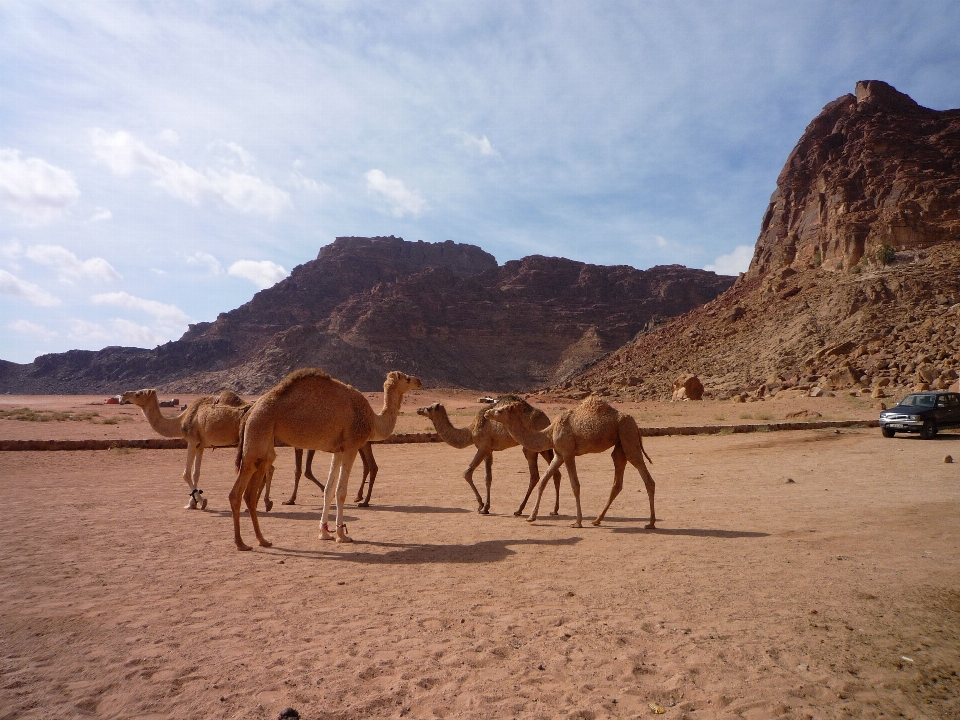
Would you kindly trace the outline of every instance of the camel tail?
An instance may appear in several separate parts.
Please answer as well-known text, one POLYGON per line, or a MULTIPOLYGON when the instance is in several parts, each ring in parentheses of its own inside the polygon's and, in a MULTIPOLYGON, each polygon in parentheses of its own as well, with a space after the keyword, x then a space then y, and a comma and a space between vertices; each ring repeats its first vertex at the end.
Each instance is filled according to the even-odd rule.
POLYGON ((250 409, 253 405, 248 405, 242 409, 238 436, 239 438, 235 462, 236 469, 239 473, 242 464, 245 430, 250 409))

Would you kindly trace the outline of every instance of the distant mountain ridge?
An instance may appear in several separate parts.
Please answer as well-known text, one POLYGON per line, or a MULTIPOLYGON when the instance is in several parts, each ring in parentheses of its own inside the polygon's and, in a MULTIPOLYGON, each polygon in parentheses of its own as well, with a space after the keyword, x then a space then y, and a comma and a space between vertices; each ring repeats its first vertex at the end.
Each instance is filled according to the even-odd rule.
POLYGON ((380 389, 387 370, 398 369, 417 374, 428 384, 467 387, 494 391, 523 390, 567 379, 626 342, 655 320, 673 316, 711 300, 733 284, 734 278, 675 265, 641 270, 626 266, 597 266, 565 259, 533 256, 501 265, 480 247, 448 241, 441 243, 410 242, 391 236, 369 238, 341 237, 320 250, 317 259, 294 268, 289 277, 212 322, 193 324, 181 338, 151 350, 113 347, 97 351, 72 351, 42 356, 29 364, 0 363, 0 391, 22 393, 112 393, 136 387, 156 386, 167 392, 211 392, 227 387, 243 393, 261 393, 298 366, 316 365, 364 390, 380 389))

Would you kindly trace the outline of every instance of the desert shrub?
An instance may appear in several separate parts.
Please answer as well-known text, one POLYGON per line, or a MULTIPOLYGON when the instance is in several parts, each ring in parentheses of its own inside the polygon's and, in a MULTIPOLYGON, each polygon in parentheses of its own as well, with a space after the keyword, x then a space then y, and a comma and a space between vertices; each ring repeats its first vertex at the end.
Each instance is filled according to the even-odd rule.
POLYGON ((895 249, 888 243, 884 243, 876 250, 876 258, 879 264, 883 266, 886 266, 890 264, 895 260, 896 254, 895 249))
POLYGON ((814 262, 817 267, 821 266, 823 261, 822 254, 821 250, 819 248, 814 252, 813 259, 814 262))

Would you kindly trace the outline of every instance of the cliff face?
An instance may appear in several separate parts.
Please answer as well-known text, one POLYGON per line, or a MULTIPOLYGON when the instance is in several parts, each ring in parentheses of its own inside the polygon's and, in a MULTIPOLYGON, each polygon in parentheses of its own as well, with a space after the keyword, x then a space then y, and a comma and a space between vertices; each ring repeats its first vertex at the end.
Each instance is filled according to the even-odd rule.
POLYGON ((225 387, 247 393, 263 392, 298 366, 317 366, 365 390, 381 389, 386 372, 395 368, 417 374, 428 384, 469 387, 493 391, 530 389, 542 384, 562 381, 628 341, 653 319, 675 316, 712 299, 732 285, 735 279, 679 266, 656 267, 644 272, 627 266, 603 267, 557 258, 534 256, 500 265, 479 247, 452 243, 415 243, 391 238, 342 238, 322 249, 317 259, 294 269, 289 277, 211 323, 196 324, 179 340, 151 350, 117 348, 43 356, 28 366, 0 365, 0 389, 15 392, 112 392, 151 385, 178 392, 213 392, 225 387))
POLYGON ((786 162, 763 220, 751 266, 736 286, 716 299, 638 338, 560 388, 575 394, 591 391, 622 397, 669 398, 672 380, 684 372, 697 373, 710 395, 723 397, 787 387, 813 387, 884 395, 920 385, 946 386, 957 377, 960 341, 955 329, 960 311, 960 110, 936 111, 924 108, 882 81, 857 82, 856 93, 832 101, 808 127, 786 162))
POLYGON ((938 112, 923 107, 880 80, 857 82, 855 95, 846 95, 830 103, 809 126, 787 160, 765 214, 748 277, 761 276, 787 268, 798 270, 818 266, 828 270, 848 270, 875 258, 884 243, 898 250, 914 250, 959 239, 960 223, 960 110, 938 112))

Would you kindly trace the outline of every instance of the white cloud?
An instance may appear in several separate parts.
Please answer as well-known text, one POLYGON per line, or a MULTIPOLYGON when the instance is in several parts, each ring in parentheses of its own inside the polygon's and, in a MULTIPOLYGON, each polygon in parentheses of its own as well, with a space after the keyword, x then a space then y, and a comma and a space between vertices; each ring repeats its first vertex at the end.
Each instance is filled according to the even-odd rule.
POLYGON ((128 320, 116 318, 109 321, 114 332, 113 336, 119 344, 126 346, 147 347, 154 347, 171 339, 167 334, 155 331, 149 327, 140 325, 128 320))
POLYGON ((58 333, 40 324, 25 320, 19 320, 12 323, 8 326, 13 330, 21 334, 32 335, 44 338, 50 338, 57 337, 58 333))
MULTIPOLYGON (((119 131, 112 134, 98 128, 91 132, 95 155, 117 175, 128 176, 137 171, 143 171, 153 176, 155 185, 177 199, 196 205, 206 198, 214 198, 239 211, 274 216, 290 205, 289 194, 258 177, 228 168, 198 170, 181 161, 173 160, 150 148, 127 132, 119 131)), ((239 151, 250 157, 243 149, 232 143, 223 143, 235 156, 239 151)))
POLYGON ((480 136, 476 136, 461 130, 450 130, 449 133, 460 138, 464 146, 475 149, 481 156, 500 157, 500 153, 495 149, 492 146, 486 135, 480 136))
POLYGON ((80 191, 71 173, 38 158, 21 158, 18 150, 0 148, 0 202, 29 222, 34 223, 50 222, 62 216, 79 198, 80 191))
POLYGON ((178 133, 171 129, 165 129, 158 134, 159 139, 167 144, 175 146, 179 144, 180 140, 178 133))
POLYGON ((300 159, 294 162, 294 168, 291 174, 291 182, 296 189, 303 191, 311 192, 320 195, 329 192, 331 188, 327 185, 303 174, 301 170, 303 163, 300 159))
POLYGON ((658 248, 665 248, 669 247, 671 243, 667 239, 659 235, 654 236, 654 240, 658 248))
POLYGON ((108 220, 112 219, 113 216, 111 211, 109 209, 97 207, 93 215, 89 218, 88 222, 96 222, 108 220))
POLYGON ((712 271, 722 275, 736 275, 741 272, 746 272, 752 259, 754 251, 754 246, 744 245, 738 245, 731 253, 717 257, 712 264, 705 265, 703 269, 708 271, 712 271))
POLYGON ((80 341, 90 344, 106 341, 110 339, 110 334, 99 324, 77 319, 73 319, 69 321, 69 327, 68 336, 71 340, 80 341))
POLYGON ((139 311, 152 315, 161 324, 167 326, 182 326, 188 324, 190 319, 185 313, 176 306, 133 296, 125 292, 104 293, 92 296, 91 301, 95 304, 116 306, 139 311))
POLYGON ((202 251, 198 251, 190 255, 182 255, 188 265, 197 265, 208 268, 212 275, 221 275, 224 271, 220 262, 211 254, 202 251))
POLYGON ((424 210, 426 203, 418 190, 408 190, 401 180, 389 177, 379 169, 371 169, 365 175, 368 191, 379 195, 390 205, 391 213, 395 217, 400 218, 408 214, 418 217, 424 210))
POLYGON ((10 295, 24 298, 34 305, 45 307, 57 306, 61 304, 61 300, 38 286, 23 280, 4 270, 0 269, 0 294, 10 295))
POLYGON ((231 141, 217 140, 209 144, 208 148, 213 151, 224 164, 232 166, 239 162, 243 168, 250 168, 254 163, 254 157, 240 145, 231 141))
POLYGON ((70 282, 77 280, 99 282, 108 282, 122 279, 121 275, 103 258, 93 258, 83 261, 79 260, 76 255, 62 246, 48 245, 29 246, 25 253, 27 257, 37 263, 58 270, 60 280, 70 282))
POLYGON ((228 270, 228 274, 249 280, 262 289, 270 287, 286 277, 288 273, 283 267, 267 260, 259 261, 241 260, 232 264, 228 270))

